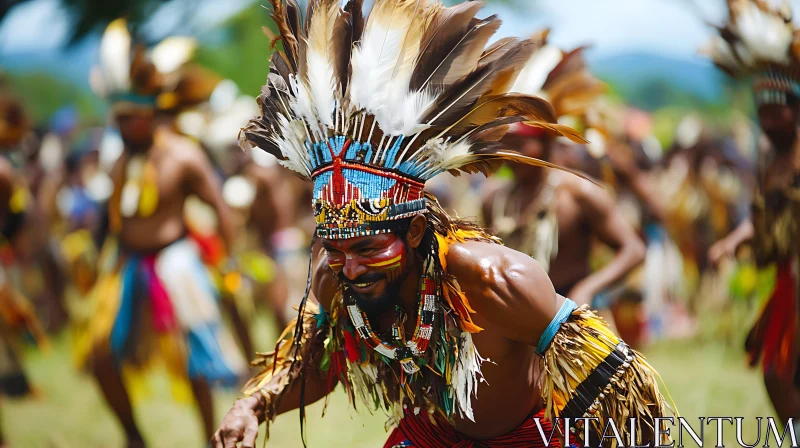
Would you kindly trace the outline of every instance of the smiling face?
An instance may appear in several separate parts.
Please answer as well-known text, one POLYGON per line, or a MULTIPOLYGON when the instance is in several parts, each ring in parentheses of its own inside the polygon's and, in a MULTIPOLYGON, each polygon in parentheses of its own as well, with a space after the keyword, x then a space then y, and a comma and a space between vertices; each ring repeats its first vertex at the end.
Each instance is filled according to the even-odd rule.
POLYGON ((359 307, 368 313, 382 313, 399 304, 398 294, 402 283, 408 276, 411 266, 415 261, 412 250, 407 242, 395 233, 388 233, 379 235, 359 237, 339 240, 323 240, 323 245, 326 250, 329 266, 341 281, 353 292, 359 307))

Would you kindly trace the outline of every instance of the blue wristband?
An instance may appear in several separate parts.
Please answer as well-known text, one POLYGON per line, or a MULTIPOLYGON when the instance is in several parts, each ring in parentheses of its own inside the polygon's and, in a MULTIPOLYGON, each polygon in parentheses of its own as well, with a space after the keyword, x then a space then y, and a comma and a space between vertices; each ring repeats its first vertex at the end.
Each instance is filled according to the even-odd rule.
POLYGON ((553 319, 542 334, 537 344, 536 353, 542 356, 559 330, 561 324, 567 320, 568 318, 577 307, 576 303, 565 297, 565 301, 553 319))

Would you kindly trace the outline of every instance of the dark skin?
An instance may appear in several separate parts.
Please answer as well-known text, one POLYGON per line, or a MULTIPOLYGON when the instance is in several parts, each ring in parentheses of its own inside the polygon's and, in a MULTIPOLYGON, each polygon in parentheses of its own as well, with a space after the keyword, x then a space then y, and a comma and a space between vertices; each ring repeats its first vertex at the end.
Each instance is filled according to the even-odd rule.
MULTIPOLYGON (((769 166, 763 170, 766 174, 761 188, 765 194, 771 191, 782 190, 788 187, 800 171, 800 139, 798 139, 798 120, 800 116, 800 107, 796 104, 790 106, 769 104, 760 106, 758 112, 760 125, 773 147, 773 157, 769 166)), ((791 380, 786 380, 773 373, 765 373, 764 380, 767 392, 779 418, 784 421, 800 416, 800 391, 791 380)), ((742 222, 731 234, 714 244, 709 251, 709 258, 715 265, 734 257, 738 246, 749 241, 756 236, 752 221, 748 219, 742 222)), ((795 342, 792 359, 798 359, 798 342, 795 342)))
MULTIPOLYGON (((563 303, 564 298, 557 295, 546 273, 531 257, 500 245, 478 242, 465 242, 451 246, 447 258, 448 272, 455 276, 476 312, 473 316, 475 323, 485 329, 472 337, 481 356, 492 359, 492 363, 484 363, 482 369, 488 386, 482 383, 477 400, 472 403, 476 421, 456 420, 455 429, 473 439, 486 439, 512 431, 534 411, 542 409, 541 394, 535 383, 541 372, 535 350, 539 337, 563 303)), ((394 233, 334 241, 324 241, 315 248, 313 292, 326 312, 331 310, 333 298, 338 289, 337 275, 342 274, 347 282, 357 283, 368 274, 383 273, 382 269, 368 267, 374 255, 385 251, 399 239, 394 233), (333 251, 333 258, 346 260, 338 272, 330 267, 329 252, 322 245, 333 251)), ((235 447, 239 441, 242 447, 254 448, 258 425, 265 420, 265 399, 259 394, 237 400, 211 441, 216 448, 235 447)), ((399 304, 410 317, 416 316, 418 283, 422 260, 415 256, 409 256, 399 288, 399 304)), ((318 372, 307 377, 306 403, 317 401, 328 393, 326 376, 318 372)), ((421 244, 428 220, 421 214, 413 218, 406 240, 410 252, 421 244)), ((386 276, 364 290, 362 300, 377 300, 385 291, 390 279, 386 276)), ((279 414, 299 407, 299 388, 291 387, 280 403, 279 414)), ((390 315, 374 320, 377 332, 388 331, 393 311, 389 311, 390 315)), ((407 334, 414 330, 411 323, 404 328, 407 334)))
MULTIPOLYGON (((125 108, 116 112, 115 116, 126 150, 112 169, 112 177, 115 183, 121 181, 127 161, 135 154, 142 154, 155 164, 159 196, 157 208, 151 216, 123 218, 121 231, 119 235, 120 243, 128 250, 140 252, 153 252, 164 248, 185 236, 186 230, 183 217, 185 201, 192 193, 214 208, 219 220, 219 231, 229 248, 233 233, 230 213, 221 196, 220 183, 201 149, 189 141, 171 132, 168 123, 161 121, 152 110, 139 108, 125 108)), ((133 447, 144 446, 143 438, 135 423, 131 404, 115 362, 109 357, 99 357, 93 360, 93 371, 104 396, 125 430, 128 446, 133 447)), ((193 379, 191 384, 198 406, 205 433, 209 438, 214 429, 213 406, 209 384, 200 379, 193 379)))
MULTIPOLYGON (((575 176, 562 174, 555 195, 556 216, 558 221, 558 254, 551 262, 549 275, 556 288, 562 290, 573 284, 567 296, 580 305, 589 304, 594 296, 619 281, 644 260, 645 246, 634 230, 615 207, 613 199, 606 191, 590 182, 575 176), (599 270, 592 272, 589 265, 591 242, 594 237, 615 250, 616 254, 612 261, 599 270)), ((547 178, 548 170, 519 164, 513 167, 516 179, 509 196, 509 203, 521 202, 523 211, 533 205, 547 178)), ((506 143, 517 149, 522 153, 531 157, 549 159, 551 143, 529 138, 506 137, 506 143)), ((488 194, 484 202, 484 218, 488 227, 492 227, 492 208, 497 192, 488 194)))

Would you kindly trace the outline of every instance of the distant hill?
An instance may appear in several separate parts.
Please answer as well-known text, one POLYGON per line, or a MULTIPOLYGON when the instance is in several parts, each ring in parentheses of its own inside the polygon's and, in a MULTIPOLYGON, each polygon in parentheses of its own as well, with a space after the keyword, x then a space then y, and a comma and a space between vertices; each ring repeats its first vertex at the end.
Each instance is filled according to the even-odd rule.
POLYGON ((89 88, 88 78, 91 67, 95 64, 97 57, 97 50, 99 43, 99 37, 93 36, 85 39, 73 47, 62 49, 54 49, 37 52, 24 52, 18 53, 10 52, 4 53, 0 52, 0 71, 7 71, 18 74, 29 72, 47 73, 60 79, 74 84, 82 88, 89 88))
MULTIPOLYGON (((613 85, 623 97, 635 103, 645 100, 658 103, 660 99, 667 102, 675 101, 674 92, 682 93, 682 99, 713 103, 725 100, 725 89, 726 77, 710 63, 699 58, 693 59, 667 57, 651 53, 627 53, 603 57, 589 56, 589 63, 596 74, 613 85), (653 88, 668 89, 661 95, 657 92, 646 91, 653 88), (642 98, 650 94, 652 98, 642 98)), ((663 104, 644 104, 650 108, 657 108, 663 104)))

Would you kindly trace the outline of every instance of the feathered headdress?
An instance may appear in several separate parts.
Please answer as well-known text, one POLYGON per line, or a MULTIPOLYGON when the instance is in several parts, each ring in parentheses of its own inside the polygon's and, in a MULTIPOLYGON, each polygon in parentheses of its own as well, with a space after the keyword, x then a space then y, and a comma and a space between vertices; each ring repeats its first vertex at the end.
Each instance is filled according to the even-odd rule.
POLYGON ((284 50, 272 54, 270 74, 259 98, 261 116, 251 120, 240 135, 244 148, 257 146, 276 156, 282 164, 314 182, 315 211, 320 237, 341 238, 387 232, 389 221, 425 211, 424 182, 444 171, 489 174, 503 162, 514 161, 549 167, 546 162, 527 158, 505 147, 500 141, 510 124, 522 122, 583 142, 581 135, 557 122, 555 109, 541 97, 508 92, 523 66, 536 48, 534 41, 504 38, 486 47, 501 22, 495 15, 481 20, 475 17, 484 2, 470 1, 446 9, 438 0, 377 0, 367 18, 362 16, 362 0, 350 0, 342 8, 339 0, 310 0, 304 15, 295 0, 270 0, 284 50))
MULTIPOLYGON (((93 68, 90 75, 90 83, 95 93, 113 103, 127 103, 150 107, 156 107, 160 101, 163 109, 169 109, 178 104, 176 90, 184 76, 179 71, 191 57, 196 46, 193 39, 182 37, 169 37, 148 51, 145 46, 134 42, 124 19, 116 19, 108 25, 101 40, 98 65, 93 68)), ((188 88, 184 88, 181 92, 195 93, 199 83, 195 82, 188 88)))
POLYGON ((788 1, 783 1, 779 7, 766 0, 726 0, 729 12, 728 23, 718 29, 719 35, 714 37, 703 51, 710 56, 718 67, 733 77, 753 77, 756 100, 759 104, 786 104, 787 94, 800 98, 800 32, 792 25, 792 12, 788 1))
MULTIPOLYGON (((539 96, 550 102, 553 106, 557 117, 562 124, 575 122, 585 128, 589 126, 587 115, 600 98, 607 90, 607 86, 590 72, 585 61, 584 54, 585 47, 579 47, 568 52, 548 43, 549 28, 535 34, 531 40, 534 44, 535 50, 521 70, 509 92, 539 96)), ((529 130, 522 125, 517 125, 512 131, 528 134, 529 130)))

